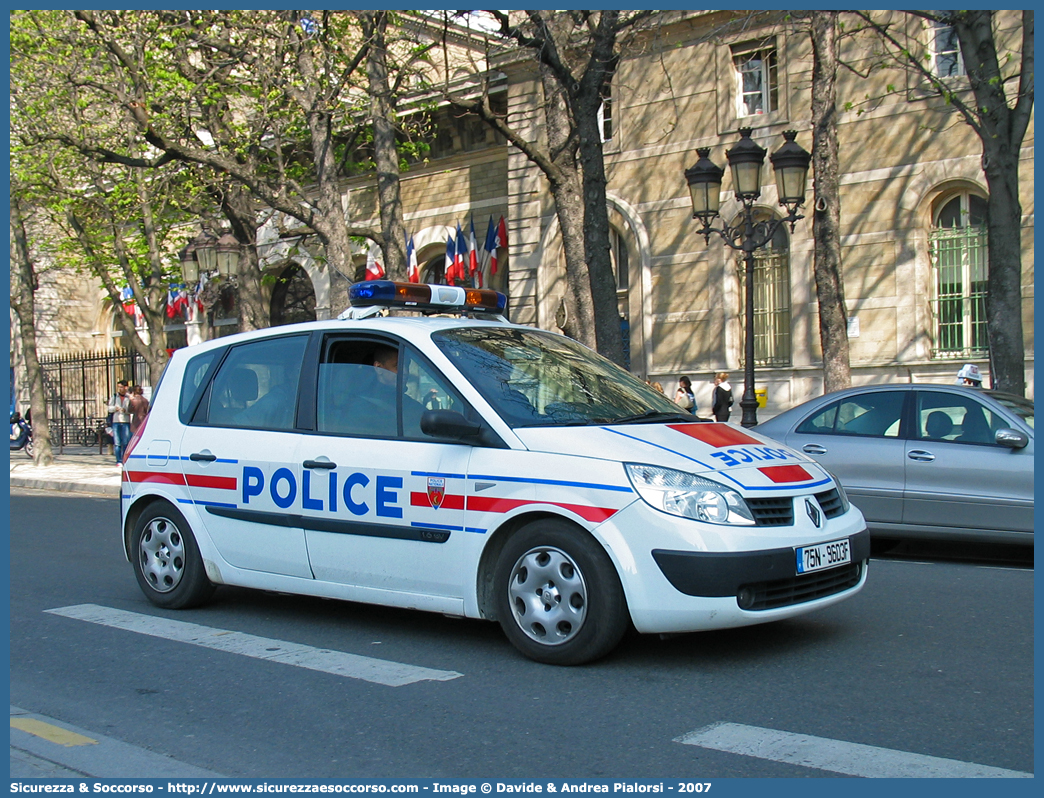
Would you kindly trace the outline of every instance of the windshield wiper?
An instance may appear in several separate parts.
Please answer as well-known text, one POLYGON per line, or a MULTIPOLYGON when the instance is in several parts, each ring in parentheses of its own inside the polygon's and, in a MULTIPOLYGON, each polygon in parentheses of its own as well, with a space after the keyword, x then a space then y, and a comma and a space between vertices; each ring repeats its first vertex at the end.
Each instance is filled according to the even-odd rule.
POLYGON ((689 413, 680 412, 656 411, 654 410, 639 414, 621 417, 612 420, 610 423, 615 424, 621 424, 651 422, 657 422, 671 420, 694 422, 698 422, 703 420, 689 413))

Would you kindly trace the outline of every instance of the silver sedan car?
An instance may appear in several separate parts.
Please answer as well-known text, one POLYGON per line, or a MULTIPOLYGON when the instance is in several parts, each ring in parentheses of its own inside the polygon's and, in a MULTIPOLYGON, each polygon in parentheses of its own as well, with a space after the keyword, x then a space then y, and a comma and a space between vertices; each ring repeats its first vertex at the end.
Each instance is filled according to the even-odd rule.
POLYGON ((1033 545, 1034 475, 1033 440, 1033 402, 1014 395, 965 387, 928 384, 885 384, 838 391, 803 403, 757 426, 757 431, 805 453, 834 473, 865 517, 873 536, 882 538, 959 539, 1033 545))

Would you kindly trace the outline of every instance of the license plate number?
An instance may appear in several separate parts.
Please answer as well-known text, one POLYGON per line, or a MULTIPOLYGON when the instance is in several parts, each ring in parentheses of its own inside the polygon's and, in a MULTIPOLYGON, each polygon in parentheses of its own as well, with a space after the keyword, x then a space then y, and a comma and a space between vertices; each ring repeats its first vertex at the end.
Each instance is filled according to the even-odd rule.
POLYGON ((850 545, 848 540, 844 539, 796 549, 796 568, 798 574, 807 573, 831 568, 850 563, 851 559, 850 545))

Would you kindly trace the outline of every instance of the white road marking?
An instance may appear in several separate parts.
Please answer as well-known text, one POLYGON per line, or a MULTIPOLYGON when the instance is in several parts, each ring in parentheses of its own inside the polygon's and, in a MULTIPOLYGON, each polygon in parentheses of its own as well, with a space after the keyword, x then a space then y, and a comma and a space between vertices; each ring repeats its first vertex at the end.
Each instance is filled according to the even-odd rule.
POLYGON ((402 686, 425 680, 446 681, 462 677, 462 673, 427 668, 335 651, 180 621, 130 612, 91 604, 45 610, 51 614, 216 650, 294 666, 394 687, 402 686))
POLYGON ((866 745, 732 723, 724 722, 711 725, 676 738, 674 742, 854 776, 869 778, 1034 778, 1033 774, 866 745))

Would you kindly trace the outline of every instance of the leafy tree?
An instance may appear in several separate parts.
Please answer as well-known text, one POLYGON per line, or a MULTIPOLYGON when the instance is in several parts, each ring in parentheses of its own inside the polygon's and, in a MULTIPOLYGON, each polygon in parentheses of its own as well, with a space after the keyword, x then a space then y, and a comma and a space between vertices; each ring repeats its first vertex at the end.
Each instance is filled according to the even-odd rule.
POLYGON ((814 190, 814 273, 819 311, 819 327, 823 358, 824 391, 829 392, 851 387, 851 376, 840 238, 840 189, 836 94, 838 23, 838 11, 810 11, 809 16, 813 59, 812 82, 812 106, 814 190))
POLYGON ((653 11, 603 11, 565 11, 485 12, 498 22, 500 36, 535 61, 543 90, 546 145, 530 140, 490 107, 488 85, 479 99, 452 98, 457 107, 476 114, 504 136, 544 173, 555 201, 566 262, 566 332, 620 365, 625 361, 610 250, 604 155, 597 117, 605 92, 620 59, 623 32, 636 32, 653 11))
POLYGON ((37 274, 26 230, 25 212, 13 186, 12 196, 10 202, 10 228, 12 244, 12 267, 10 271, 10 306, 16 314, 30 396, 30 403, 33 427, 34 461, 36 465, 49 465, 53 462, 48 413, 45 399, 43 373, 39 362, 36 338, 34 293, 38 288, 37 274))
MULTIPOLYGON (((352 237, 371 238, 396 260, 388 263, 393 276, 405 276, 405 250, 395 234, 346 221, 340 185, 361 142, 371 139, 381 165, 399 162, 393 137, 374 138, 367 125, 368 87, 363 71, 375 37, 381 37, 387 23, 383 14, 372 18, 369 30, 351 13, 295 11, 142 12, 163 24, 158 39, 168 43, 177 66, 176 78, 165 84, 163 69, 143 70, 136 67, 150 58, 150 44, 128 37, 128 25, 138 17, 128 13, 73 12, 110 56, 111 68, 128 83, 124 96, 114 95, 127 108, 136 127, 147 142, 163 154, 154 164, 170 159, 207 166, 246 187, 257 200, 314 231, 325 249, 326 260, 343 273, 352 274, 352 237)), ((382 168, 378 194, 386 225, 404 230, 396 173, 382 168)), ((141 161, 125 158, 122 153, 94 150, 101 157, 143 166, 141 161)), ((389 105, 381 105, 381 114, 394 114, 389 105)), ((369 63, 381 62, 379 53, 369 63)))
POLYGON ((998 39, 996 10, 961 10, 957 11, 909 11, 900 16, 898 27, 868 12, 855 12, 865 25, 883 43, 887 55, 908 70, 948 104, 959 117, 974 130, 982 145, 982 163, 988 187, 988 281, 986 310, 993 388, 1021 395, 1025 394, 1025 346, 1022 321, 1022 209, 1019 197, 1019 160, 1021 146, 1032 117, 1034 93, 1034 11, 1022 10, 1021 46, 1018 53, 1003 52, 998 39), (923 44, 911 46, 902 33, 902 27, 911 17, 952 27, 958 39, 971 95, 936 74, 923 44))
POLYGON ((91 62, 94 54, 82 45, 61 12, 41 12, 39 16, 21 12, 12 18, 11 108, 12 112, 11 168, 15 195, 27 207, 37 208, 41 228, 47 231, 56 261, 63 266, 92 274, 103 286, 125 340, 147 361, 153 384, 157 382, 167 361, 164 328, 170 281, 177 278, 172 254, 188 220, 198 217, 201 194, 193 172, 177 164, 159 173, 83 158, 81 151, 63 144, 61 134, 87 142, 117 142, 142 157, 144 143, 127 132, 121 115, 87 102, 77 89, 98 79, 91 62), (133 318, 122 311, 124 289, 129 288, 144 328, 139 330, 133 318), (51 35, 43 37, 40 32, 45 26, 51 35), (76 83, 70 84, 70 75, 78 75, 76 83))

